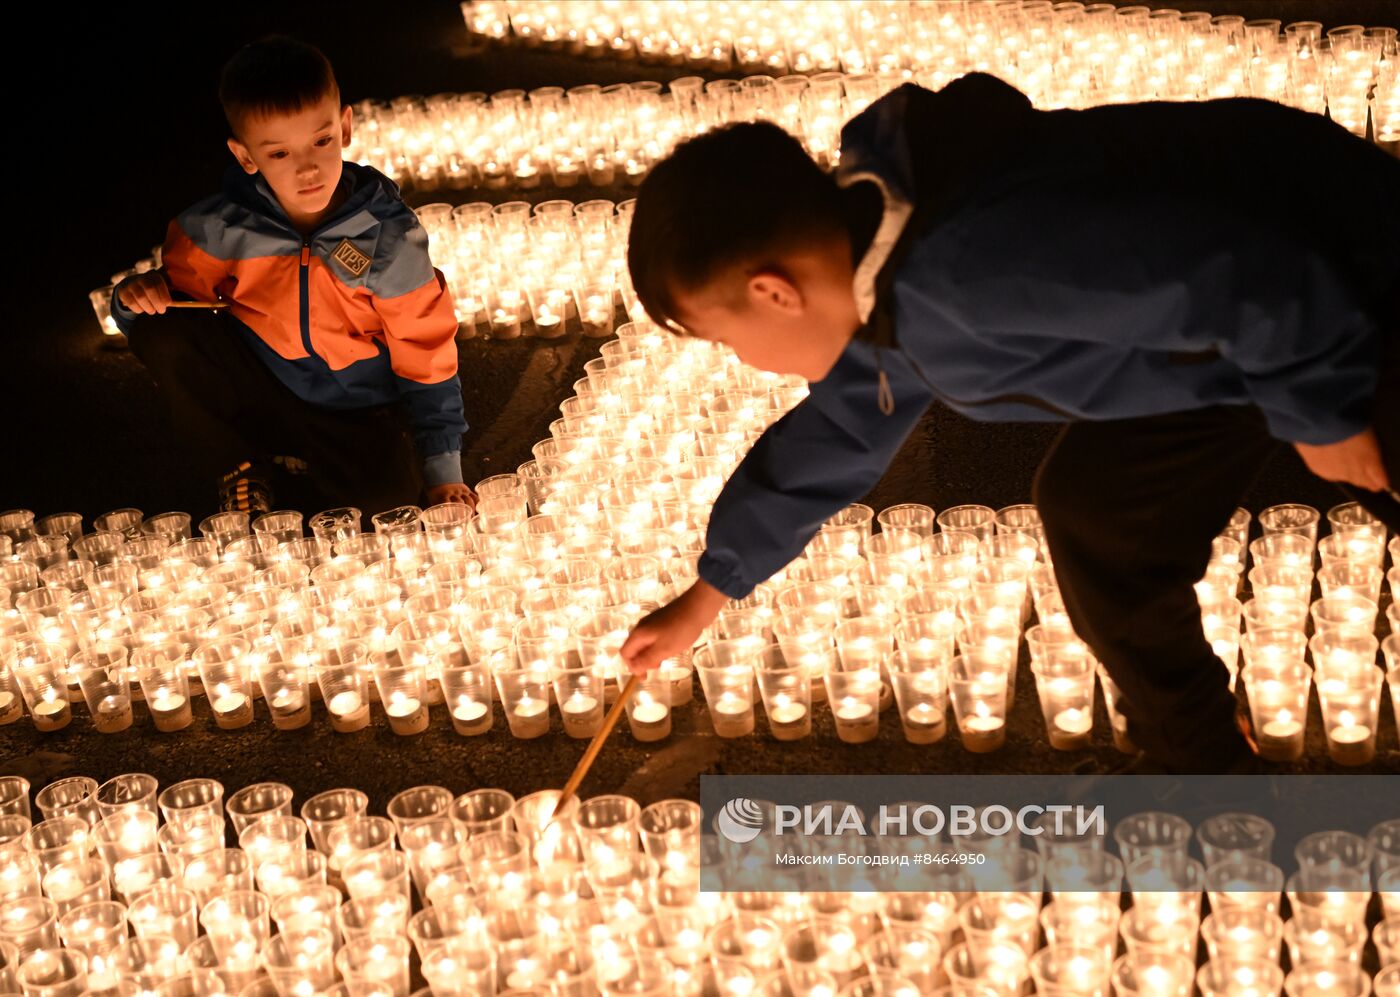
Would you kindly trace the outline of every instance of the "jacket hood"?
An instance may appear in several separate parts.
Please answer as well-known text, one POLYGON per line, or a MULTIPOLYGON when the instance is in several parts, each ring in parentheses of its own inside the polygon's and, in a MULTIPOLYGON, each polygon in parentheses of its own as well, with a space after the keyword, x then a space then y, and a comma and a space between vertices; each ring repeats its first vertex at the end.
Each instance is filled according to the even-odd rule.
POLYGON ((836 178, 842 187, 869 180, 879 188, 883 202, 882 218, 868 251, 856 267, 855 288, 861 319, 868 322, 881 289, 877 281, 908 229, 925 230, 1022 142, 1035 112, 1028 98, 1015 88, 988 74, 974 73, 961 77, 935 93, 912 84, 902 85, 876 101, 845 125, 842 131, 841 156, 836 178))
POLYGON ((909 202, 947 199, 968 186, 996 159, 1016 146, 1034 111, 1029 99, 1018 90, 994 76, 973 72, 934 92, 911 84, 902 85, 872 104, 843 127, 838 179, 844 184, 873 175, 881 178, 891 193, 909 202))

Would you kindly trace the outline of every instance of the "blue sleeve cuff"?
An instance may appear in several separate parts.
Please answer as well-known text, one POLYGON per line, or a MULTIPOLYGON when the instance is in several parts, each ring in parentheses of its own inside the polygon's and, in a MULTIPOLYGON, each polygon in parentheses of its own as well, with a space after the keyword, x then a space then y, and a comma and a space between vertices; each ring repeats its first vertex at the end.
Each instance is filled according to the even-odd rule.
POLYGON ((127 281, 133 279, 129 277, 113 287, 110 302, 110 311, 113 318, 118 327, 124 334, 129 332, 131 325, 139 314, 126 308, 119 302, 118 291, 127 281))
MULTIPOLYGON (((463 397, 458 376, 454 375, 440 382, 427 384, 411 381, 396 375, 394 379, 399 396, 405 407, 416 448, 425 461, 452 452, 460 454, 463 435, 468 429, 463 412, 463 397)), ((459 472, 454 472, 453 481, 460 482, 459 472)))
POLYGON ((460 459, 462 453, 458 450, 436 454, 427 458, 423 462, 424 485, 430 488, 446 484, 455 484, 464 483, 464 479, 460 459))
POLYGON ((757 585, 747 582, 742 575, 742 566, 735 563, 733 558, 722 558, 706 549, 697 562, 697 576, 731 599, 742 599, 747 597, 757 585))

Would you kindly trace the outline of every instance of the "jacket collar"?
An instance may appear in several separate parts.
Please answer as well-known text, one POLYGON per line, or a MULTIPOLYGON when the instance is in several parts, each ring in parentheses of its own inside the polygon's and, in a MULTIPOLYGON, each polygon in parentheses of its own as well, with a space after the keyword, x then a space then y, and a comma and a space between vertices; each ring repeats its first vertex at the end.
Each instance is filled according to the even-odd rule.
MULTIPOLYGON (((379 224, 379 212, 398 199, 398 187, 386 176, 374 168, 347 161, 343 163, 342 183, 351 184, 351 194, 333 213, 322 221, 314 233, 314 238, 352 238, 379 224)), ((248 175, 235 163, 225 172, 224 189, 228 198, 258 215, 272 220, 282 226, 292 228, 290 219, 261 173, 248 175)))

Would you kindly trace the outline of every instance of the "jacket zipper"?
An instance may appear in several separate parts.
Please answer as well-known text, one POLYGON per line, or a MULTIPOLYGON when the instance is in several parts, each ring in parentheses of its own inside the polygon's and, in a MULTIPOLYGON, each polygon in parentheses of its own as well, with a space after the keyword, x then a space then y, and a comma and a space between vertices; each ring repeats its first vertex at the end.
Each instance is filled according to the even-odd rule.
POLYGON ((300 296, 299 307, 300 332, 303 345, 309 357, 317 357, 311 342, 309 319, 309 265, 310 253, 309 242, 303 241, 300 257, 299 284, 299 292, 300 296))

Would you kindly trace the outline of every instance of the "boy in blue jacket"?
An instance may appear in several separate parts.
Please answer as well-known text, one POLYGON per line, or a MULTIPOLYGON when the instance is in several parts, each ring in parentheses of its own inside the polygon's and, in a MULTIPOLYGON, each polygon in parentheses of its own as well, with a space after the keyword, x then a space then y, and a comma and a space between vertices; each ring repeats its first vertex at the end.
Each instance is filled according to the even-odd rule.
POLYGON ((742 597, 799 554, 827 518, 870 491, 932 400, 976 419, 1067 422, 1036 475, 1034 494, 1070 619, 1123 691, 1132 735, 1154 766, 1177 772, 1248 771, 1254 762, 1223 669, 1203 635, 1193 584, 1204 572, 1212 544, 1278 439, 1292 443, 1313 473, 1342 484, 1393 528, 1400 528, 1400 340, 1400 162, 1320 117, 1257 100, 1137 104, 1043 113, 998 78, 972 73, 935 93, 906 84, 846 124, 836 177, 821 172, 794 139, 769 123, 731 126, 684 143, 642 185, 631 231, 628 266, 649 316, 677 332, 728 345, 754 367, 807 377, 811 395, 762 434, 714 504, 696 585, 638 624, 622 651, 635 671, 688 649, 727 600, 742 597), (1323 178, 1347 195, 1346 211, 1304 201, 1323 178))
POLYGON ((158 383, 177 438, 200 471, 219 486, 222 507, 255 513, 272 509, 275 465, 284 454, 297 457, 321 506, 356 506, 366 515, 421 501, 474 503, 460 464, 464 419, 455 340, 457 323, 447 283, 429 259, 426 233, 392 181, 372 168, 342 161, 341 151, 350 142, 352 121, 327 58, 312 46, 281 36, 246 45, 225 65, 219 89, 235 161, 224 178, 223 190, 183 211, 168 227, 160 269, 134 276, 114 289, 112 315, 158 383), (219 305, 227 312, 170 307, 177 298, 219 305))

